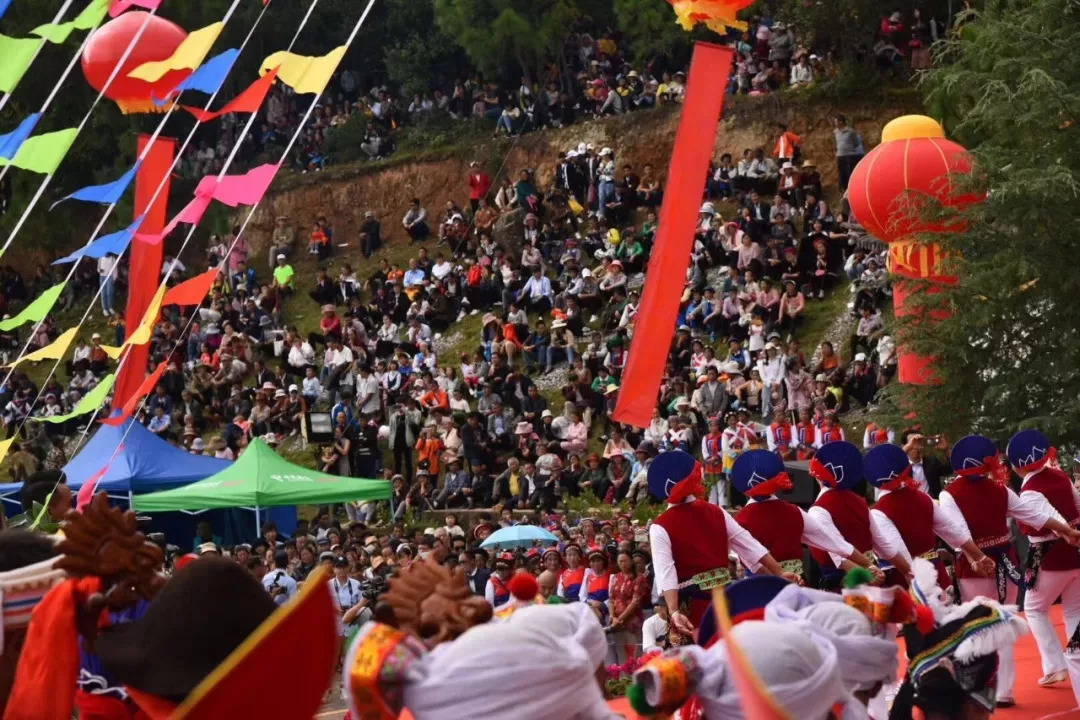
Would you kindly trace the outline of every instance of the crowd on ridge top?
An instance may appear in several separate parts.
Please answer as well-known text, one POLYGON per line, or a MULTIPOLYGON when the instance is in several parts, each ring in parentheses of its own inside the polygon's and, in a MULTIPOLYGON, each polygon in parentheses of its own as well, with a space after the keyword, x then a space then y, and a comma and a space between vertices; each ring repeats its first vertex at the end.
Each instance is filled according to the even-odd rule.
MULTIPOLYGON (((681 104, 685 90, 686 67, 672 67, 662 56, 640 66, 633 65, 619 33, 608 30, 595 33, 575 33, 567 36, 564 56, 568 64, 563 75, 553 69, 544 78, 523 78, 515 85, 475 73, 409 98, 382 82, 363 89, 359 73, 347 68, 338 73, 300 137, 289 162, 299 171, 317 170, 336 160, 327 153, 326 138, 338 127, 361 115, 364 126, 362 152, 372 159, 393 153, 395 131, 425 117, 440 116, 448 122, 478 120, 494 124, 496 135, 513 136, 538 129, 566 127, 590 118, 621 114, 665 104, 681 104)), ((738 56, 727 90, 733 94, 762 95, 788 88, 796 89, 835 75, 837 68, 828 49, 806 46, 792 26, 769 17, 753 17, 748 30, 729 40, 738 56)), ((863 54, 885 73, 901 68, 924 69, 930 65, 929 48, 941 30, 938 21, 922 17, 917 9, 907 18, 897 10, 882 18, 873 47, 863 48, 863 54)), ((242 144, 240 164, 266 153, 280 153, 296 129, 305 108, 285 86, 275 85, 242 144)), ((206 135, 181 166, 181 174, 192 179, 218 172, 243 127, 243 118, 226 114, 216 126, 217 137, 206 135)))

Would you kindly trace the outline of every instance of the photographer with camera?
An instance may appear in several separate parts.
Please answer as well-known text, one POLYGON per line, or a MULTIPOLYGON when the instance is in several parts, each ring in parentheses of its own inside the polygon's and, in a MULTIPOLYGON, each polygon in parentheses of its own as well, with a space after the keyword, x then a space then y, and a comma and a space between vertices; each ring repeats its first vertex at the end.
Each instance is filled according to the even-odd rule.
POLYGON ((332 593, 336 599, 341 616, 341 621, 339 625, 339 632, 342 637, 347 637, 351 632, 371 619, 372 613, 373 600, 365 594, 362 584, 349 576, 349 560, 344 557, 337 557, 333 562, 334 578, 329 581, 332 593))
POLYGON ((942 489, 942 479, 951 474, 951 466, 935 455, 925 452, 930 449, 948 453, 949 445, 944 436, 938 435, 927 437, 914 430, 909 430, 903 434, 901 442, 904 451, 907 455, 912 469, 912 476, 918 484, 918 488, 936 500, 942 489))
POLYGON ((288 554, 282 549, 274 553, 274 569, 267 573, 262 579, 263 586, 278 606, 283 605, 297 593, 297 581, 287 574, 287 570, 289 562, 288 554))

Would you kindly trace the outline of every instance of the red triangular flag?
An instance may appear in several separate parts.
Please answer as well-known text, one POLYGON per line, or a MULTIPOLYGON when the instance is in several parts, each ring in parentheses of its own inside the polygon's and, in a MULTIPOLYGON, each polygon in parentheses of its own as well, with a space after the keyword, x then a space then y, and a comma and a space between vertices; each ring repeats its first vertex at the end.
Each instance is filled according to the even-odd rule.
POLYGON ((162 361, 149 376, 147 376, 121 408, 120 414, 102 420, 102 423, 114 426, 119 426, 134 414, 142 399, 153 390, 166 368, 167 361, 162 361))
POLYGON ((182 106, 200 122, 204 123, 228 113, 238 112, 253 113, 258 111, 277 75, 278 68, 274 68, 255 81, 246 89, 217 111, 209 111, 189 106, 182 106))
POLYGON ((181 283, 168 290, 164 296, 162 306, 176 305, 183 306, 200 305, 212 286, 219 273, 218 268, 214 268, 181 283))
MULTIPOLYGON (((90 477, 81 487, 78 492, 77 497, 76 509, 80 510, 91 501, 98 483, 104 476, 111 464, 111 459, 110 463, 90 477)), ((122 451, 122 445, 117 449, 117 454, 122 451)))

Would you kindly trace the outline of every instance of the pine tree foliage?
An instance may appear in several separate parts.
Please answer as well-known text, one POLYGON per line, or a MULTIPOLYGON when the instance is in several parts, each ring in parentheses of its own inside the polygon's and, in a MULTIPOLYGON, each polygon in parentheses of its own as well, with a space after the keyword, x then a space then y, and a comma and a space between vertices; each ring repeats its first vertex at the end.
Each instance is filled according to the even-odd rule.
POLYGON ((986 201, 966 210, 966 231, 934 239, 954 253, 946 265, 959 276, 959 283, 934 296, 919 292, 923 309, 947 309, 952 317, 932 325, 907 319, 899 326, 899 339, 921 353, 935 357, 941 384, 920 388, 891 384, 884 403, 899 424, 899 416, 913 409, 925 429, 955 437, 976 430, 1005 441, 1017 428, 1041 427, 1063 445, 1080 440, 1080 162, 1080 59, 1074 44, 1080 33, 1080 0, 1027 0, 994 4, 982 13, 964 16, 958 30, 935 47, 935 68, 923 80, 929 112, 944 121, 948 136, 971 150, 978 168, 966 184, 986 195, 986 201))

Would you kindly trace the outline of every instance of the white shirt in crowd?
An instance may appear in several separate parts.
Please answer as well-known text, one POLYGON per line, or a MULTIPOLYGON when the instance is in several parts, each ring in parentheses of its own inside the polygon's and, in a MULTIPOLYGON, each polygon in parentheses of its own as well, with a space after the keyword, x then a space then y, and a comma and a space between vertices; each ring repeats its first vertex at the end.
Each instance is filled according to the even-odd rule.
POLYGON ((360 412, 366 414, 371 414, 377 411, 380 406, 380 389, 378 379, 370 372, 366 378, 362 375, 357 375, 356 380, 356 391, 355 395, 358 402, 362 400, 364 401, 360 408, 360 412))
POLYGON ((107 255, 98 259, 98 273, 101 279, 103 280, 107 278, 115 280, 116 274, 116 265, 117 261, 115 256, 111 255, 107 255))
POLYGON ((282 605, 295 596, 297 592, 297 582, 291 577, 282 568, 275 568, 263 576, 262 582, 264 587, 268 593, 273 593, 276 588, 285 592, 278 594, 273 597, 274 601, 277 605, 282 605))
POLYGON ((668 621, 663 619, 659 614, 654 614, 644 620, 642 627, 642 652, 647 653, 651 651, 661 649, 658 643, 660 637, 667 634, 668 630, 668 621))
POLYGON ((535 277, 537 276, 531 276, 522 289, 522 294, 527 296, 531 299, 538 299, 544 297, 550 297, 551 293, 551 288, 550 279, 545 276, 535 277))
MULTIPOLYGON (((678 583, 670 538, 665 529, 655 523, 649 527, 649 536, 655 579, 655 586, 657 594, 677 589, 678 583)), ((730 515, 725 522, 728 546, 751 572, 757 572, 761 566, 760 561, 769 551, 759 542, 730 515)), ((691 502, 695 499, 691 497, 684 502, 691 502)))

